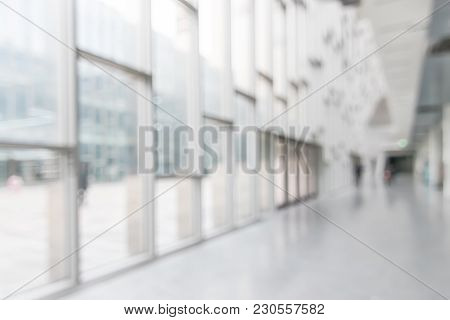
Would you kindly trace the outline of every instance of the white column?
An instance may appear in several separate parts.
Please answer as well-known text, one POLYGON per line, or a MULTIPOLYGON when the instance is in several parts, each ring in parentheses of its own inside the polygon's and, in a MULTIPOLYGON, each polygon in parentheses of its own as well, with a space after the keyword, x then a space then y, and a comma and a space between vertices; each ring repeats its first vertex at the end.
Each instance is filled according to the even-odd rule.
POLYGON ((376 158, 375 173, 375 183, 378 184, 383 184, 384 182, 383 178, 384 176, 384 172, 386 164, 386 155, 384 152, 380 152, 377 156, 376 158))
POLYGON ((429 162, 429 186, 433 188, 440 187, 442 180, 441 176, 442 168, 442 133, 440 125, 430 130, 428 138, 429 140, 429 148, 428 152, 429 162))
POLYGON ((450 198, 450 104, 446 104, 443 109, 442 123, 443 137, 443 169, 444 173, 443 184, 443 188, 444 196, 450 198))

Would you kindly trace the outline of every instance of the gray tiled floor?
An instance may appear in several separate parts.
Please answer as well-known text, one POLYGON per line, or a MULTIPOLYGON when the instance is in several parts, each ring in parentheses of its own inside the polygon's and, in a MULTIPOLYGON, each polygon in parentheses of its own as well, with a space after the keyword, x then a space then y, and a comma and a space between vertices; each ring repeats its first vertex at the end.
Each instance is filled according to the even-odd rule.
MULTIPOLYGON (((272 218, 161 259, 106 281, 83 287, 64 298, 74 299, 396 299, 439 299, 439 295, 322 218, 309 209, 299 205, 277 213, 272 218)), ((331 220, 442 294, 450 297, 450 210, 439 194, 414 185, 409 177, 401 177, 390 187, 368 187, 361 191, 351 190, 341 191, 338 195, 309 203, 331 220)))

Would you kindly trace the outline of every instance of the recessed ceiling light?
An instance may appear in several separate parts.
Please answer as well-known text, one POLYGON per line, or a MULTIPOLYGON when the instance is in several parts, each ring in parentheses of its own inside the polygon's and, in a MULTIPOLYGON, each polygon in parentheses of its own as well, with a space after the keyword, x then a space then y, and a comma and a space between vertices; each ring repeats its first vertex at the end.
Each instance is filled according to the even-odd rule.
POLYGON ((401 148, 403 149, 404 148, 408 145, 408 140, 406 139, 400 139, 397 141, 397 145, 401 148))

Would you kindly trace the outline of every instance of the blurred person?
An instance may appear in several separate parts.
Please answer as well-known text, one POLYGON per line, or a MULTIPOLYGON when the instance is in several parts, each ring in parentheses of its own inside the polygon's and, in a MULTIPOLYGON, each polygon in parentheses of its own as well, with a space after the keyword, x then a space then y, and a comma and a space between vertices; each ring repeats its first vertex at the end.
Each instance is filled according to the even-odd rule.
POLYGON ((80 170, 78 182, 78 194, 79 206, 81 206, 84 202, 89 183, 89 164, 86 162, 81 162, 80 165, 80 170))
POLYGON ((24 183, 24 181, 22 177, 14 174, 10 176, 9 176, 6 183, 7 187, 11 190, 15 191, 19 191, 23 185, 24 183))
POLYGON ((394 176, 394 166, 392 164, 388 164, 384 172, 384 181, 389 185, 391 184, 394 176))
POLYGON ((359 162, 354 165, 354 171, 355 185, 358 186, 360 185, 362 175, 363 171, 363 167, 361 163, 359 162))

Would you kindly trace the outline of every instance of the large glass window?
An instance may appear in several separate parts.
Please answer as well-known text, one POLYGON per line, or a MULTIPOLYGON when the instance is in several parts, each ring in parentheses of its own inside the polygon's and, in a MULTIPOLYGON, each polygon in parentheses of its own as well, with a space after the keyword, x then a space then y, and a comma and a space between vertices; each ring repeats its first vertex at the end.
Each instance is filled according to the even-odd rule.
POLYGON ((256 69, 268 76, 272 76, 273 55, 272 32, 272 10, 273 0, 256 0, 255 3, 255 41, 256 69))
MULTIPOLYGON (((301 112, 300 111, 304 106, 303 104, 299 104, 289 110, 286 115, 287 117, 287 122, 289 127, 288 133, 291 138, 297 138, 301 137, 301 130, 304 129, 300 127, 300 116, 301 112)), ((299 102, 299 91, 297 86, 290 83, 288 89, 288 96, 287 103, 288 107, 294 105, 299 102)))
POLYGON ((273 25, 274 29, 273 34, 274 47, 273 56, 274 59, 273 66, 274 91, 275 95, 280 96, 285 98, 287 93, 287 72, 286 68, 287 62, 286 63, 287 58, 286 29, 286 9, 284 4, 280 1, 276 0, 274 4, 273 19, 273 25))
POLYGON ((294 111, 291 109, 286 112, 287 108, 286 100, 278 97, 274 99, 273 116, 275 119, 271 121, 270 125, 276 127, 276 130, 284 135, 287 135, 288 123, 290 111, 294 111))
MULTIPOLYGON (((61 54, 65 49, 53 39, 5 6, 0 7, 0 20, 3 26, 0 31, 0 140, 31 143, 35 142, 52 144, 63 142, 65 135, 58 131, 58 126, 65 127, 58 120, 60 116, 59 106, 65 105, 64 97, 60 95, 62 88, 58 86, 61 64, 61 54)), ((55 0, 34 1, 18 0, 14 1, 6 0, 5 3, 57 37, 60 36, 59 22, 58 17, 59 1, 55 0)))
MULTIPOLYGON (((4 296, 21 286, 25 282, 64 258, 69 251, 69 232, 67 228, 68 192, 64 170, 64 159, 56 153, 45 149, 16 149, 0 149, 0 254, 3 258, 0 267, 0 294, 4 296)), ((71 258, 67 260, 50 269, 47 273, 29 285, 27 289, 33 288, 69 277, 71 258)))
POLYGON ((318 180, 320 160, 320 148, 316 146, 312 145, 307 146, 306 156, 308 164, 309 169, 308 182, 308 196, 315 196, 318 192, 318 180))
MULTIPOLYGON (((82 60, 79 64, 79 109, 80 145, 79 194, 80 238, 82 245, 127 216, 144 202, 142 191, 142 177, 137 174, 137 109, 138 97, 134 92, 112 77, 96 67, 82 60)), ((144 218, 147 212, 144 208, 109 231, 81 251, 81 270, 85 271, 117 261, 144 251, 144 218)), ((136 87, 137 82, 136 78, 128 74, 114 70, 107 71, 131 87, 136 87)))
POLYGON ((269 127, 273 125, 273 123, 267 123, 272 120, 273 114, 273 102, 272 82, 265 77, 259 76, 256 86, 257 110, 257 125, 262 126, 268 124, 269 127))
POLYGON ((299 55, 298 52, 298 47, 299 43, 297 42, 298 34, 298 18, 297 13, 298 5, 296 1, 287 1, 286 6, 286 36, 287 72, 287 76, 289 80, 295 83, 298 81, 298 73, 297 60, 299 55))
POLYGON ((231 27, 232 43, 232 65, 234 86, 248 93, 252 93, 254 90, 255 75, 254 52, 254 36, 253 13, 253 0, 232 0, 231 5, 232 29, 231 27))
POLYGON ((181 180, 178 170, 185 161, 180 152, 182 148, 188 145, 186 140, 175 140, 180 138, 175 132, 177 128, 186 124, 190 126, 199 122, 198 94, 197 65, 198 57, 195 18, 193 11, 187 6, 177 1, 171 0, 152 0, 153 82, 154 99, 159 107, 155 108, 155 120, 170 136, 160 135, 159 147, 165 148, 159 152, 157 177, 156 178, 155 195, 165 193, 155 201, 156 219, 156 247, 159 252, 168 250, 177 246, 185 240, 191 239, 199 233, 196 214, 200 214, 199 205, 199 183, 198 179, 181 180))
POLYGON ((126 1, 116 0, 77 0, 77 40, 78 46, 82 49, 109 59, 135 67, 140 67, 141 57, 139 51, 143 49, 142 45, 141 37, 143 30, 141 22, 144 16, 143 11, 142 0, 130 0, 126 1))
POLYGON ((299 177, 298 175, 299 183, 299 196, 302 200, 306 198, 310 195, 309 182, 311 171, 311 164, 308 160, 308 146, 304 144, 301 147, 299 151, 298 149, 299 165, 299 177))
POLYGON ((298 188, 298 164, 296 150, 296 142, 293 140, 289 140, 287 146, 287 157, 288 161, 287 172, 286 177, 287 175, 287 202, 294 202, 297 200, 298 188))
POLYGON ((50 270, 18 292, 19 293, 63 280, 68 284, 73 273, 72 265, 73 257, 51 267, 69 254, 72 250, 70 240, 72 236, 69 217, 75 207, 71 205, 75 197, 68 192, 72 190, 71 149, 68 145, 69 128, 67 116, 70 111, 67 95, 67 74, 68 56, 67 49, 21 16, 22 15, 58 38, 65 38, 62 23, 66 17, 60 13, 64 3, 56 0, 29 1, 23 0, 6 0, 0 7, 0 20, 2 24, 0 32, 0 254, 3 258, 0 267, 0 293, 4 296, 19 288, 26 282, 50 267, 50 270))
POLYGON ((206 147, 213 152, 205 152, 204 157, 203 170, 205 174, 202 180, 202 230, 207 236, 222 230, 231 224, 231 216, 232 206, 231 208, 232 177, 230 168, 231 162, 229 158, 231 155, 230 145, 231 131, 229 124, 214 120, 206 119, 205 124, 207 128, 204 135, 206 147))
MULTIPOLYGON (((254 220, 260 211, 270 211, 274 204, 285 205, 289 199, 287 193, 256 174, 258 167, 261 174, 291 194, 306 197, 317 192, 320 149, 306 146, 300 161, 284 131, 289 123, 287 114, 270 123, 283 129, 277 137, 247 127, 266 123, 286 110, 288 104, 298 100, 297 67, 306 63, 306 46, 296 47, 295 40, 307 37, 296 27, 307 20, 295 6, 301 2, 280 0, 81 0, 68 1, 47 0, 1 0, 28 20, 4 6, 0 9, 0 92, 0 243, 0 255, 7 258, 0 265, 0 294, 6 295, 45 270, 52 267, 24 288, 34 289, 51 284, 73 285, 80 274, 83 281, 149 258, 152 254, 160 254, 199 241, 201 233, 212 236, 234 225, 243 225, 254 220), (138 126, 151 123, 160 130, 155 174, 140 175, 138 171, 138 126), (203 121, 218 130, 218 139, 205 137, 206 145, 216 152, 214 157, 204 152, 203 158, 191 157, 199 148, 195 135, 190 139, 175 131, 188 125, 196 135, 203 121), (232 125, 238 125, 239 134, 231 135, 232 125), (191 172, 182 171, 191 160, 191 172), (188 145, 197 149, 185 152, 188 145), (63 45, 48 34, 67 44, 63 45)), ((296 125, 300 117, 292 113, 290 124, 296 125)))
POLYGON ((281 137, 275 137, 275 143, 274 172, 274 180, 275 186, 274 191, 275 205, 278 207, 282 206, 286 203, 287 199, 287 193, 286 195, 287 187, 287 174, 286 176, 287 168, 287 144, 285 139, 281 137))
POLYGON ((225 103, 228 93, 226 86, 229 80, 227 67, 229 51, 227 47, 227 15, 229 3, 223 0, 199 0, 199 43, 201 75, 201 83, 202 103, 204 111, 215 116, 231 118, 230 108, 225 103))
POLYGON ((195 43, 195 21, 192 12, 188 8, 174 0, 152 0, 152 16, 153 74, 154 78, 153 85, 155 102, 161 107, 155 108, 156 120, 159 124, 166 125, 170 125, 176 127, 188 122, 188 112, 193 103, 192 97, 195 89, 196 59, 197 59, 195 43))
POLYGON ((235 178, 235 196, 234 200, 235 206, 235 213, 237 216, 237 221, 243 223, 254 217, 256 212, 255 200, 255 175, 252 171, 257 167, 255 165, 257 134, 254 130, 246 130, 246 127, 254 124, 255 110, 254 102, 248 97, 236 94, 236 123, 240 131, 235 142, 235 150, 236 168, 234 176, 235 178))
POLYGON ((196 218, 196 213, 200 213, 200 208, 197 206, 200 200, 198 182, 194 179, 185 179, 177 177, 158 177, 155 182, 155 195, 157 198, 155 202, 156 220, 156 248, 160 254, 176 248, 185 241, 193 239, 194 235, 198 234, 199 230, 197 223, 199 222, 196 218))
MULTIPOLYGON (((259 211, 266 212, 273 207, 273 184, 266 179, 273 180, 273 176, 271 170, 269 170, 273 165, 273 155, 274 150, 273 141, 273 136, 270 134, 263 131, 259 133, 259 143, 258 154, 260 165, 260 172, 265 178, 257 176, 257 181, 259 197, 259 211)), ((259 75, 256 88, 257 122, 257 126, 263 126, 271 120, 273 115, 273 103, 272 82, 267 78, 259 75)), ((269 122, 268 127, 272 126, 274 124, 269 122)))
POLYGON ((271 181, 273 181, 273 171, 270 169, 273 169, 273 154, 274 150, 273 141, 274 140, 272 135, 268 133, 260 132, 259 135, 259 143, 258 152, 259 150, 258 158, 259 156, 260 173, 263 177, 257 175, 258 195, 258 210, 261 212, 267 212, 273 208, 274 195, 273 197, 274 187, 271 181))

